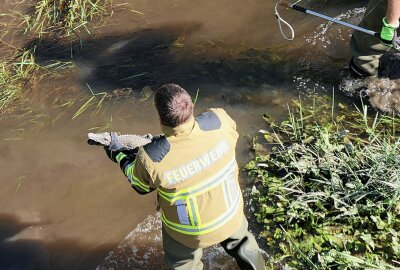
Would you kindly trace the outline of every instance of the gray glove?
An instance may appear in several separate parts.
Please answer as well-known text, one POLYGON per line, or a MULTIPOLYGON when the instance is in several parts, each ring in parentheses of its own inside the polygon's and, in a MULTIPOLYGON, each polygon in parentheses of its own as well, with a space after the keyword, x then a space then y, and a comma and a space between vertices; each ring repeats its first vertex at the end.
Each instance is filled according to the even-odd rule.
POLYGON ((132 149, 128 149, 119 142, 118 139, 117 135, 114 131, 110 133, 111 138, 111 142, 110 142, 109 146, 104 146, 104 150, 105 150, 107 155, 112 161, 117 162, 116 158, 118 154, 122 152, 122 153, 126 154, 129 158, 130 159, 135 158, 138 150, 138 148, 132 149))

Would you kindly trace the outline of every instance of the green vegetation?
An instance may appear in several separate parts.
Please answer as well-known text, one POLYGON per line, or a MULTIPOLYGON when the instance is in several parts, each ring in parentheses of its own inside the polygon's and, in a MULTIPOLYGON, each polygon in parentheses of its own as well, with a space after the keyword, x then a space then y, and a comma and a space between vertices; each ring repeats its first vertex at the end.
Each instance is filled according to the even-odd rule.
MULTIPOLYGON (((45 35, 51 34, 53 39, 58 37, 62 41, 73 33, 78 37, 78 33, 81 28, 90 33, 88 25, 89 21, 100 21, 100 19, 112 14, 112 0, 36 0, 30 14, 21 15, 19 12, 10 10, 8 14, 0 14, 0 25, 4 29, 0 39, 0 47, 3 53, 3 58, 0 62, 0 114, 11 111, 15 108, 20 108, 25 106, 26 97, 25 93, 29 92, 30 86, 36 82, 45 75, 55 77, 67 70, 74 67, 73 62, 57 61, 41 67, 35 62, 35 51, 36 47, 23 49, 24 44, 15 44, 12 33, 19 29, 26 34, 30 33, 39 38, 39 42, 34 43, 40 45, 40 39, 45 35), (16 22, 22 17, 22 23, 16 22)), ((16 6, 24 2, 20 1, 16 6)))
POLYGON ((69 36, 77 30, 83 27, 89 34, 90 32, 87 26, 88 23, 93 20, 103 18, 106 14, 111 12, 109 11, 112 5, 112 0, 38 0, 34 8, 35 10, 34 14, 24 15, 25 31, 28 32, 32 31, 40 37, 46 34, 55 33, 69 36))
MULTIPOLYGON (((92 96, 86 100, 80 108, 76 111, 72 117, 72 120, 78 117, 83 113, 89 109, 89 108, 93 109, 92 111, 92 115, 98 113, 101 108, 103 103, 107 96, 107 93, 105 92, 94 94, 92 91, 92 96)), ((82 103, 84 100, 86 99, 82 99, 82 103)))
POLYGON ((33 54, 31 50, 25 50, 27 51, 17 52, 13 60, 4 60, 0 62, 0 113, 4 110, 16 99, 22 97, 24 87, 27 85, 27 82, 35 71, 40 67, 35 63, 35 60, 33 54))
POLYGON ((400 119, 394 116, 380 115, 369 116, 367 106, 360 109, 352 109, 340 104, 333 110, 327 98, 314 99, 314 105, 304 106, 301 101, 296 101, 289 109, 288 119, 277 125, 268 115, 264 115, 268 129, 263 131, 263 138, 254 139, 254 149, 263 149, 252 162, 246 165, 247 172, 257 179, 252 194, 256 207, 256 219, 263 227, 262 237, 267 239, 269 256, 268 265, 272 268, 278 268, 284 265, 298 269, 399 269, 400 265, 400 127, 400 119))

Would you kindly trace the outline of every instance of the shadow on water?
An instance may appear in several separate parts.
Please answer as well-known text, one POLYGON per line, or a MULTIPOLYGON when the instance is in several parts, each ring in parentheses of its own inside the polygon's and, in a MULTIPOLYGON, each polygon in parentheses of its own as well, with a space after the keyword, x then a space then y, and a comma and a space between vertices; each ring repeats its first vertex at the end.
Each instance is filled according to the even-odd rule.
POLYGON ((78 66, 81 79, 83 84, 87 83, 98 89, 105 90, 129 87, 140 89, 147 85, 156 87, 164 83, 173 82, 187 86, 212 85, 231 87, 246 87, 257 86, 267 83, 271 85, 277 84, 281 85, 287 76, 282 67, 272 63, 272 52, 268 50, 246 49, 237 53, 230 52, 226 48, 222 49, 226 44, 196 44, 189 46, 183 44, 184 39, 201 27, 198 23, 177 23, 175 24, 163 25, 118 36, 109 36, 79 41, 69 44, 62 44, 59 40, 51 39, 39 41, 35 40, 25 46, 29 48, 36 46, 37 61, 43 66, 60 61, 72 61, 78 66))
POLYGON ((59 240, 55 242, 45 243, 43 241, 35 239, 18 239, 18 234, 34 226, 40 226, 40 224, 34 224, 22 223, 14 217, 10 215, 0 215, 0 269, 5 270, 17 269, 20 270, 34 270, 38 269, 42 270, 53 269, 95 269, 96 265, 115 247, 111 245, 105 245, 93 248, 94 247, 85 246, 70 240, 59 240))

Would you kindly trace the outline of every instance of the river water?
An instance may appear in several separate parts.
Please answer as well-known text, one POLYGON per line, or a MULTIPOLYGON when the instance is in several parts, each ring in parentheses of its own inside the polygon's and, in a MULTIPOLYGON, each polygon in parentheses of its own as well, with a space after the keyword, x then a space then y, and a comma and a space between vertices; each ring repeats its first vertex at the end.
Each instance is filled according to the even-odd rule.
MULTIPOLYGON (((11 116, 3 117, 0 123, 0 269, 163 269, 159 221, 156 212, 154 195, 140 196, 131 189, 117 166, 108 160, 101 148, 86 145, 87 132, 102 130, 141 134, 160 132, 157 116, 149 96, 150 90, 164 83, 174 82, 182 85, 194 97, 198 94, 195 112, 199 113, 210 107, 223 107, 237 123, 240 136, 237 153, 240 165, 244 165, 252 156, 246 134, 252 135, 265 126, 261 116, 265 111, 277 119, 285 115, 288 101, 308 92, 329 96, 338 85, 341 74, 345 74, 349 54, 348 43, 350 31, 292 11, 282 10, 282 15, 294 26, 297 38, 292 42, 285 41, 279 33, 273 11, 273 1, 250 0, 246 1, 202 1, 198 3, 177 0, 135 1, 124 0, 114 4, 129 3, 130 7, 124 10, 116 10, 111 20, 102 27, 93 30, 93 35, 81 34, 82 42, 67 44, 50 39, 42 41, 37 51, 38 62, 43 66, 60 61, 72 61, 76 67, 58 77, 47 75, 30 85, 30 108, 20 108, 11 116), (119 92, 96 110, 95 105, 72 120, 76 111, 94 93, 115 91, 119 92)), ((351 22, 358 22, 367 1, 337 1, 325 5, 304 1, 305 5, 351 22)), ((207 269, 235 269, 234 263, 216 246, 205 251, 204 260, 207 269)), ((25 40, 18 34, 6 35, 5 40, 32 44, 33 40, 25 40)), ((241 178, 243 190, 251 186, 251 179, 241 178)), ((344 102, 352 102, 337 90, 336 98, 344 102)), ((12 5, 4 4, 1 12, 9 12, 12 5)), ((251 225, 256 229, 256 224, 250 220, 251 225)), ((262 245, 267 252, 268 246, 262 245)))

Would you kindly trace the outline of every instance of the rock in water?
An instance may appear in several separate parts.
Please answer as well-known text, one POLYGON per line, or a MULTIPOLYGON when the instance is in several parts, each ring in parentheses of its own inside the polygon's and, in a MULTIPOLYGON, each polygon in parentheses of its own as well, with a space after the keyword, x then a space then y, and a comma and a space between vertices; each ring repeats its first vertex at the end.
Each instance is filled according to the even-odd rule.
POLYGON ((378 77, 381 78, 387 78, 391 80, 399 80, 400 78, 400 55, 396 53, 385 53, 380 59, 379 67, 378 72, 378 77))

